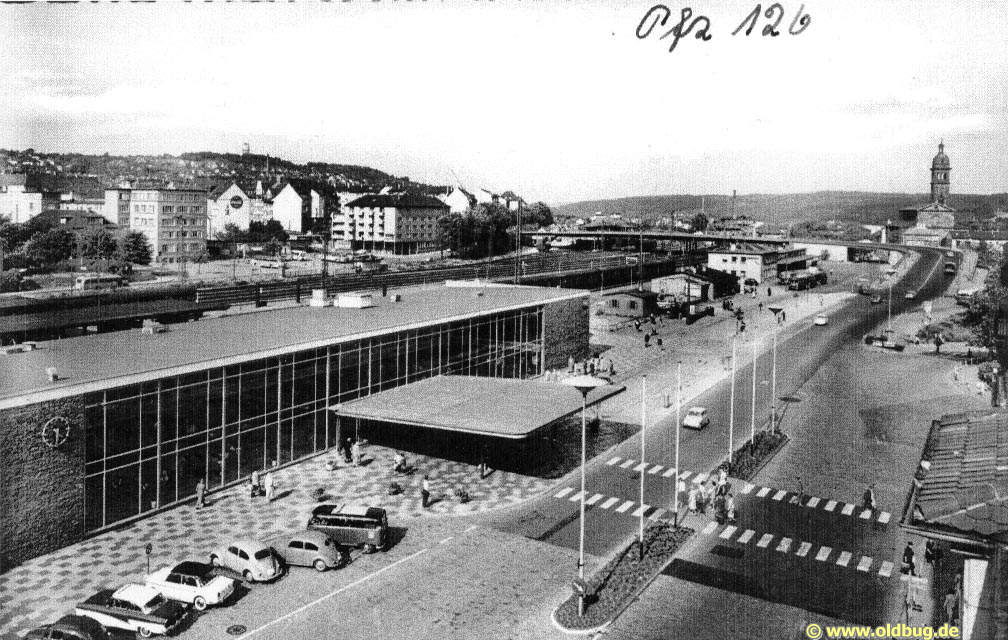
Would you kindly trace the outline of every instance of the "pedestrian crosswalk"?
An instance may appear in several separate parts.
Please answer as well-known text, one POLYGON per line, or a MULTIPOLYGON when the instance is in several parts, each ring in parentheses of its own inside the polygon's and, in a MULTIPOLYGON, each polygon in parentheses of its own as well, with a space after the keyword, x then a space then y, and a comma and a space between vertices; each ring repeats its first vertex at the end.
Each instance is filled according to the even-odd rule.
MULTIPOLYGON (((668 514, 668 510, 647 504, 640 504, 634 501, 609 496, 599 493, 585 492, 585 505, 604 510, 608 510, 638 518, 642 515, 651 520, 657 520, 664 517, 668 514)), ((562 499, 574 503, 580 502, 583 493, 567 486, 553 494, 555 499, 562 499)))
MULTIPOLYGON (((743 481, 737 492, 742 495, 753 495, 758 498, 784 502, 786 497, 788 503, 839 514, 867 521, 873 521, 881 525, 887 525, 892 517, 890 512, 864 509, 852 503, 846 503, 831 499, 789 492, 785 490, 756 485, 743 481)), ((625 459, 619 456, 613 456, 607 460, 606 465, 648 475, 653 475, 671 479, 674 475, 680 479, 696 484, 701 484, 715 478, 715 473, 695 472, 687 470, 679 470, 659 464, 640 462, 634 459, 625 459)))
POLYGON ((811 542, 795 540, 791 538, 768 533, 758 535, 753 529, 746 529, 740 534, 737 525, 721 525, 716 521, 711 521, 698 533, 703 536, 716 536, 721 541, 730 541, 747 546, 756 538, 755 547, 786 555, 790 554, 802 558, 813 557, 815 561, 830 564, 864 573, 875 572, 880 578, 891 578, 894 567, 893 561, 878 561, 871 556, 859 555, 847 550, 839 550, 829 546, 821 546, 812 554, 816 546, 811 542))

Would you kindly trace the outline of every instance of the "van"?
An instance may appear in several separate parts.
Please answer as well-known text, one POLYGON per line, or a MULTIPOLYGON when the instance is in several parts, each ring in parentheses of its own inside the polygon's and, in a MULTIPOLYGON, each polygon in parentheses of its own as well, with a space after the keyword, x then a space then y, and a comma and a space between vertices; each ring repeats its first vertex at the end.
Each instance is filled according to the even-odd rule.
POLYGON ((328 504, 315 507, 307 524, 307 529, 324 533, 337 544, 348 547, 362 547, 367 554, 380 550, 385 551, 388 541, 388 530, 387 515, 385 509, 374 507, 350 507, 341 505, 328 504))

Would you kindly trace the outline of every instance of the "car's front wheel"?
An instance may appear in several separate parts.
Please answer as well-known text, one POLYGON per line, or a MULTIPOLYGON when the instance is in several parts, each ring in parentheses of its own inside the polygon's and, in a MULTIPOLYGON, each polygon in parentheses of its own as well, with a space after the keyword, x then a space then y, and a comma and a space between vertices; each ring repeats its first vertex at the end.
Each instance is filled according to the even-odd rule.
POLYGON ((372 554, 376 552, 377 551, 377 547, 375 545, 371 544, 366 544, 363 549, 364 553, 368 554, 372 554))
POLYGON ((216 554, 211 554, 210 557, 210 563, 212 566, 219 567, 221 566, 220 560, 216 554))
POLYGON ((200 611, 204 611, 207 607, 207 603, 206 599, 202 596, 196 596, 193 603, 195 608, 200 611))
POLYGON ((328 566, 323 559, 319 558, 314 561, 313 566, 317 572, 323 572, 327 570, 328 566))
POLYGON ((137 632, 140 637, 147 638, 151 637, 152 632, 149 628, 142 626, 137 628, 137 632))
POLYGON ((253 580, 252 574, 249 570, 245 570, 242 574, 243 578, 246 582, 252 582, 253 580))

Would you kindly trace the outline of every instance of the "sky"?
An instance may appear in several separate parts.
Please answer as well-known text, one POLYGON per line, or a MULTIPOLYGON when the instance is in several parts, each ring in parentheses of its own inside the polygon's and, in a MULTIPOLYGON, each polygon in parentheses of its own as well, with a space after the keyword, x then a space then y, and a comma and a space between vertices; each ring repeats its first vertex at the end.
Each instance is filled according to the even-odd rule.
POLYGON ((709 42, 695 39, 696 28, 669 51, 672 38, 659 37, 678 23, 683 5, 668 3, 672 16, 645 38, 637 38, 638 26, 654 2, 601 2, 545 0, 423 0, 267 3, 162 1, 155 4, 0 5, 0 147, 59 152, 154 154, 204 150, 239 152, 244 141, 255 151, 294 160, 362 164, 419 181, 517 191, 528 199, 552 202, 669 193, 769 193, 839 190, 927 193, 929 165, 942 138, 952 161, 952 193, 1008 192, 1008 13, 1000 2, 863 0, 784 2, 778 38, 759 35, 768 20, 761 16, 751 35, 730 35, 755 6, 751 1, 694 0, 693 17, 703 14, 711 22, 709 42), (799 36, 787 31, 801 6, 812 22, 799 36))

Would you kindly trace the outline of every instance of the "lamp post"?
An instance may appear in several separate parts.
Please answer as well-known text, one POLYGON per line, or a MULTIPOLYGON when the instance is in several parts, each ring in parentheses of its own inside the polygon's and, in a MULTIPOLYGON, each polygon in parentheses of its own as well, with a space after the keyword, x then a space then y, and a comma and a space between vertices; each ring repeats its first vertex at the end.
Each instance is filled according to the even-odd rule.
MULTIPOLYGON (((776 403, 777 401, 776 388, 777 352, 777 338, 779 323, 773 328, 772 363, 771 387, 772 401, 771 407, 772 411, 771 416, 771 433, 776 432, 776 403)), ((783 309, 782 307, 769 307, 770 311, 774 313, 775 320, 783 309)))
POLYGON ((758 351, 757 347, 758 343, 754 335, 753 346, 752 384, 751 399, 751 446, 753 442, 754 444, 755 434, 756 393, 756 381, 758 357, 758 351))
MULTIPOLYGON (((581 460, 580 483, 580 515, 579 540, 578 579, 583 582, 584 578, 585 501, 586 434, 586 399, 589 392, 594 389, 607 384, 604 380, 587 375, 581 375, 562 380, 564 384, 573 387, 581 393, 583 402, 581 416, 581 460)), ((579 615, 583 615, 585 602, 584 603, 585 593, 579 592, 579 615)))
POLYGON ((731 469, 733 453, 734 408, 735 396, 736 372, 736 335, 732 335, 732 346, 731 365, 732 369, 731 376, 729 435, 728 457, 729 465, 729 473, 731 473, 731 469))
MULTIPOLYGON (((646 428, 646 396, 647 376, 642 376, 641 397, 641 460, 640 483, 640 506, 644 505, 645 448, 646 428)), ((644 513, 642 509, 639 520, 639 534, 640 556, 643 560, 644 550, 644 513)))
POLYGON ((675 421, 675 488, 673 505, 674 517, 674 525, 678 529, 679 487, 680 478, 679 465, 679 449, 681 420, 680 416, 681 406, 681 391, 682 387, 681 378, 681 359, 677 364, 677 381, 675 411, 675 421))

